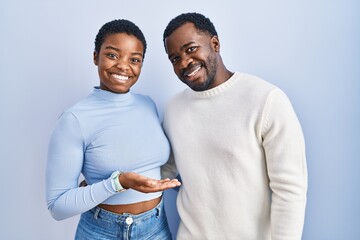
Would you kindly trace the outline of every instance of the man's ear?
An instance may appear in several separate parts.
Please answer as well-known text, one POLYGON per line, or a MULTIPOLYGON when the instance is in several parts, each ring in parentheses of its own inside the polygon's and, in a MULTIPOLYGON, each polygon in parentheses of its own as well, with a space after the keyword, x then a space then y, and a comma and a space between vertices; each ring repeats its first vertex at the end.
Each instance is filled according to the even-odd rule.
POLYGON ((211 40, 211 44, 215 52, 219 52, 220 50, 220 42, 218 36, 217 37, 216 35, 212 37, 211 40))
POLYGON ((96 52, 94 50, 93 56, 93 60, 95 65, 97 66, 98 64, 98 56, 96 52))

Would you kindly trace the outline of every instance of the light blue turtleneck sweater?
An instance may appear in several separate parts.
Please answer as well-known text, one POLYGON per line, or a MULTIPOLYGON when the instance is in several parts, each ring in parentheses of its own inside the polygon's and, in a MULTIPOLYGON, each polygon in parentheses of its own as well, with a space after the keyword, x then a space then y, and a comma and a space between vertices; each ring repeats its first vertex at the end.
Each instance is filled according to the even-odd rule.
POLYGON ((60 220, 85 212, 101 203, 112 204, 129 204, 153 199, 161 195, 161 192, 145 194, 131 189, 120 193, 115 192, 112 185, 110 176, 115 170, 134 172, 155 179, 160 179, 160 168, 168 159, 170 151, 170 146, 159 121, 155 104, 149 97, 134 93, 118 94, 95 88, 89 96, 78 102, 63 113, 58 120, 51 136, 49 144, 46 177, 46 195, 48 208, 54 218, 60 220), (89 185, 85 187, 78 187, 79 179, 81 172, 89 185))

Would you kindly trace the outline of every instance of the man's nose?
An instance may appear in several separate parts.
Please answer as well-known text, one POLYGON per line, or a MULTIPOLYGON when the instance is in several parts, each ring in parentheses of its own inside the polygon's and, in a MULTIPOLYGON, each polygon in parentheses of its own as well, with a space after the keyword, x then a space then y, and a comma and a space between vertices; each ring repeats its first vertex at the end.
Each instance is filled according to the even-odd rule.
POLYGON ((188 67, 189 65, 193 60, 191 57, 183 57, 181 60, 180 64, 180 68, 183 69, 188 67))

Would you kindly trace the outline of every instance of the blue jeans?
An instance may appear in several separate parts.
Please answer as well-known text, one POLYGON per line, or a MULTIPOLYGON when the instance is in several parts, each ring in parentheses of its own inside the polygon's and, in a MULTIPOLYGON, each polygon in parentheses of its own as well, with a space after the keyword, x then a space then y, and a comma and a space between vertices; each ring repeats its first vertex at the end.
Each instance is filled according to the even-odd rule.
POLYGON ((163 200, 154 208, 138 215, 127 214, 129 213, 118 214, 110 212, 98 207, 96 207, 82 214, 76 231, 75 240, 132 240, 147 240, 171 240, 172 238, 165 212, 163 200))

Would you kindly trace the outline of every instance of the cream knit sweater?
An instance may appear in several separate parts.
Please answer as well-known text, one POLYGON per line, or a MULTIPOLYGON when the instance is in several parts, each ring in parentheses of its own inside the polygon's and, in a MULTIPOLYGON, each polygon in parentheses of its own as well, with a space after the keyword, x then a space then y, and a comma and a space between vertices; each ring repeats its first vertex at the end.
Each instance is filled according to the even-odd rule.
POLYGON ((167 106, 164 116, 164 128, 172 146, 173 157, 162 169, 164 177, 175 177, 179 172, 183 184, 178 193, 177 206, 181 220, 177 236, 177 240, 200 240, 205 239, 228 240, 292 240, 301 239, 305 212, 307 185, 307 174, 304 139, 299 122, 287 96, 278 88, 254 76, 242 73, 235 73, 228 81, 212 89, 201 92, 195 92, 188 88, 174 97, 167 106))

